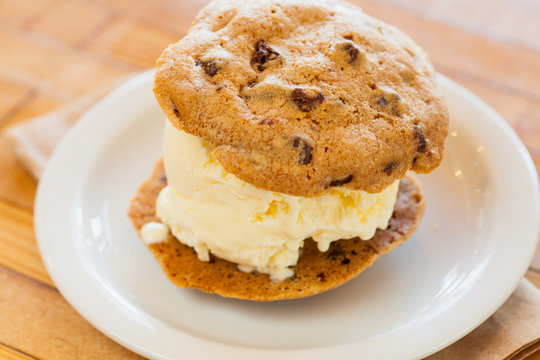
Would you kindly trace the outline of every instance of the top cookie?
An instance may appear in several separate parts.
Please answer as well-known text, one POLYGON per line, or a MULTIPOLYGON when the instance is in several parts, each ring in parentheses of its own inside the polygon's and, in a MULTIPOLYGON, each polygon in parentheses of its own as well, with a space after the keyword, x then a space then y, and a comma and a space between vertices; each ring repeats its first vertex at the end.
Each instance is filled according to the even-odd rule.
POLYGON ((227 171, 260 188, 301 196, 317 196, 335 185, 372 192, 379 192, 396 180, 404 177, 407 170, 425 173, 437 167, 442 159, 448 124, 448 113, 438 90, 433 69, 424 52, 407 36, 398 30, 363 13, 359 8, 343 2, 327 0, 215 0, 201 11, 187 35, 177 43, 167 47, 157 62, 154 92, 159 103, 171 122, 178 128, 203 138, 214 148, 214 155, 227 171))

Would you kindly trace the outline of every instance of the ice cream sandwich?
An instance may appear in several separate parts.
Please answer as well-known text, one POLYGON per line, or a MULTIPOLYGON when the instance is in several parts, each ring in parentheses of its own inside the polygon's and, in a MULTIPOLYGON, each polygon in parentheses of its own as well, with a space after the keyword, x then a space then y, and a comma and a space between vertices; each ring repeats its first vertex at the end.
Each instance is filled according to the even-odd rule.
POLYGON ((405 241, 418 225, 424 209, 424 198, 418 182, 406 175, 409 170, 425 174, 436 168, 442 161, 448 126, 448 112, 437 86, 433 69, 425 53, 407 36, 395 28, 368 16, 355 6, 340 1, 276 0, 216 0, 202 10, 186 36, 166 49, 157 62, 154 93, 166 116, 163 162, 159 161, 152 175, 140 188, 130 207, 130 216, 143 241, 147 244, 171 281, 180 286, 194 288, 228 297, 263 301, 304 297, 333 288, 355 277, 379 257, 405 241))

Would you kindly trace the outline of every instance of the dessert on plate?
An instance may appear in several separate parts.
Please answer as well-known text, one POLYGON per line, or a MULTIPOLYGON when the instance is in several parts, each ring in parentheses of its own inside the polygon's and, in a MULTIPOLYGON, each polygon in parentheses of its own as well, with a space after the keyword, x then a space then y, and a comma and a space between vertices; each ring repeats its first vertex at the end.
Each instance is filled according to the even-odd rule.
POLYGON ((424 211, 424 199, 419 183, 406 172, 429 173, 441 163, 448 126, 448 112, 439 91, 432 66, 425 54, 410 38, 397 29, 363 13, 361 9, 345 2, 318 0, 215 0, 202 10, 185 37, 167 48, 158 60, 154 86, 155 97, 167 117, 164 139, 164 154, 131 203, 129 214, 138 232, 173 283, 228 297, 264 301, 304 297, 331 289, 355 277, 379 257, 404 242, 416 228, 424 211))

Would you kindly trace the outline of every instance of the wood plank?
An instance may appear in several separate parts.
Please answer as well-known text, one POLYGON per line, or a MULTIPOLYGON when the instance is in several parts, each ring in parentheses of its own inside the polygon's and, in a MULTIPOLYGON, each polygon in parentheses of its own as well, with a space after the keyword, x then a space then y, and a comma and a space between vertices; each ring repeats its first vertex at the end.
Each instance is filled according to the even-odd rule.
POLYGON ((9 176, 4 176, 0 177, 0 200, 5 201, 31 211, 33 206, 36 188, 36 182, 20 165, 4 138, 0 137, 0 174, 9 174, 9 176))
POLYGON ((534 271, 529 270, 526 274, 525 277, 534 284, 535 284, 536 287, 540 289, 540 272, 534 271))
POLYGON ((35 360, 38 359, 34 357, 19 350, 10 347, 4 344, 0 343, 0 359, 7 360, 35 360))
POLYGON ((0 328, 0 341, 41 359, 55 359, 59 360, 84 359, 92 360, 111 359, 142 359, 142 358, 117 344, 102 334, 82 318, 63 298, 58 292, 41 286, 29 280, 0 268, 0 317, 2 324, 0 328))
POLYGON ((536 51, 540 51, 540 37, 536 36, 540 33, 540 7, 536 0, 506 1, 490 1, 488 6, 483 1, 457 0, 376 0, 377 2, 386 4, 393 7, 399 12, 411 13, 436 22, 445 24, 503 43, 508 43, 529 48, 536 51))
POLYGON ((99 0, 100 2, 136 22, 149 23, 161 29, 167 30, 177 34, 178 39, 184 35, 197 14, 210 0, 181 0, 183 1, 171 0, 139 1, 125 0, 99 0))
POLYGON ((32 89, 28 87, 22 86, 13 82, 9 80, 0 78, 0 126, 8 115, 30 96, 32 89))
POLYGON ((351 0, 359 5, 369 14, 400 28, 412 37, 429 55, 438 70, 445 73, 449 70, 466 74, 473 76, 493 87, 504 88, 514 92, 518 95, 536 99, 540 99, 540 53, 520 47, 496 42, 454 27, 427 20, 421 17, 398 11, 392 6, 373 2, 369 0, 351 0))
MULTIPOLYGON (((14 111, 10 112, 9 116, 5 118, 3 122, 0 125, 0 131, 19 122, 50 112, 61 107, 67 103, 67 100, 61 98, 50 93, 36 93, 30 96, 23 106, 14 111)), ((0 155, 1 160, 2 155, 0 155)))
POLYGON ((11 26, 21 28, 28 22, 30 21, 37 15, 46 9, 49 5, 56 0, 43 0, 21 1, 10 1, 2 0, 0 3, 0 23, 11 26))
POLYGON ((123 77, 130 73, 135 73, 132 68, 119 63, 107 61, 85 51, 79 51, 67 56, 70 65, 64 69, 58 71, 54 77, 50 77, 48 81, 41 83, 39 88, 40 94, 55 94, 67 100, 75 99, 93 92, 97 89, 108 86, 123 77))
POLYGON ((62 69, 70 68, 71 64, 69 58, 65 55, 70 52, 66 47, 60 46, 54 41, 46 41, 42 38, 28 35, 22 32, 11 29, 0 27, 0 65, 0 77, 15 80, 23 84, 33 85, 37 85, 54 77, 62 69))
POLYGON ((111 10, 108 7, 88 1, 74 0, 60 0, 48 7, 46 11, 41 12, 26 28, 34 32, 62 41, 68 45, 75 46, 83 42, 104 24, 108 21, 112 14, 111 10))
POLYGON ((33 219, 32 212, 27 210, 22 209, 2 201, 0 201, 0 265, 4 266, 20 273, 44 284, 54 287, 54 283, 48 274, 41 259, 35 238, 33 227, 33 219))
MULTIPOLYGON (((526 273, 525 277, 530 281, 538 288, 540 289, 540 272, 539 272, 535 270, 530 270, 526 273)), ((540 360, 540 350, 539 350, 534 353, 530 355, 525 359, 527 360, 540 360)))
POLYGON ((540 178, 540 151, 533 150, 535 151, 530 151, 531 156, 533 160, 535 166, 537 170, 537 172, 540 178))
POLYGON ((153 67, 156 60, 164 49, 170 44, 177 41, 179 36, 173 32, 165 31, 153 25, 142 23, 137 23, 125 18, 118 18, 112 22, 88 44, 88 49, 105 55, 131 65, 135 68, 141 69, 145 69, 153 67))
POLYGON ((526 358, 526 360, 540 360, 540 350, 537 351, 526 358))
POLYGON ((28 34, 24 35, 0 31, 0 46, 4 51, 0 51, 0 77, 19 87, 33 88, 39 94, 61 99, 67 101, 85 94, 95 88, 110 83, 132 71, 134 67, 106 59, 102 59, 103 56, 86 51, 72 51, 61 46, 39 42, 36 38, 28 34))

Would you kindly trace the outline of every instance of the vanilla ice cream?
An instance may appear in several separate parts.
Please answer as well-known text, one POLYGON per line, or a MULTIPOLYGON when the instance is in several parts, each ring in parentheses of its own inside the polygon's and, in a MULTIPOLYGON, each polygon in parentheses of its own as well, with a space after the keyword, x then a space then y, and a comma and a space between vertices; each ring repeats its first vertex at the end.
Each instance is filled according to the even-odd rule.
POLYGON ((169 229, 165 224, 153 221, 148 223, 141 227, 140 234, 142 239, 145 244, 149 245, 165 241, 168 237, 169 229))
POLYGON ((200 138, 175 129, 167 120, 165 130, 164 161, 168 184, 159 195, 156 206, 157 215, 179 241, 195 249, 200 260, 209 261, 210 252, 216 256, 238 264, 240 271, 256 271, 268 274, 275 280, 281 280, 294 274, 290 267, 296 265, 304 239, 311 237, 317 243, 319 251, 326 251, 332 241, 357 237, 366 240, 370 239, 378 228, 385 229, 392 214, 399 186, 397 181, 380 193, 374 194, 335 187, 322 196, 306 198, 259 189, 227 172, 212 155, 212 148, 200 138))

